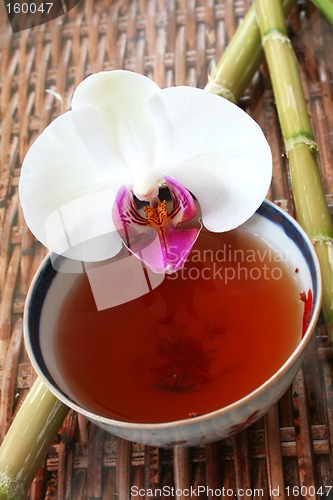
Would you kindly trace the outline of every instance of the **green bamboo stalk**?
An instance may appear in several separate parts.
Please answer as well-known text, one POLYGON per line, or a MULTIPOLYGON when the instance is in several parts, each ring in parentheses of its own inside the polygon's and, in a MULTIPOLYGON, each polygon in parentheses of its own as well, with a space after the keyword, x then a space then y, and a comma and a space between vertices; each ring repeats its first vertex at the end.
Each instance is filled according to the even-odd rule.
POLYGON ((41 464, 47 453, 57 432, 61 426, 69 410, 63 403, 59 402, 55 396, 47 389, 41 380, 37 379, 30 390, 14 420, 0 448, 0 500, 22 500, 26 498, 26 493, 41 464))
POLYGON ((311 0, 314 4, 322 13, 331 24, 333 24, 333 0, 311 0))
MULTIPOLYGON (((252 6, 241 23, 222 56, 216 67, 212 69, 205 89, 211 92, 226 98, 232 102, 236 103, 243 94, 261 63, 264 54, 262 49, 260 32, 256 18, 254 6, 252 6)), ((283 0, 283 4, 284 14, 287 16, 296 0, 283 0)))
POLYGON ((323 311, 327 325, 332 335, 333 331, 333 226, 325 196, 319 169, 316 159, 317 148, 307 109, 297 60, 287 35, 286 27, 282 7, 280 0, 254 0, 254 4, 262 39, 263 46, 269 69, 277 109, 289 164, 294 199, 297 218, 314 243, 320 262, 324 280, 323 311))

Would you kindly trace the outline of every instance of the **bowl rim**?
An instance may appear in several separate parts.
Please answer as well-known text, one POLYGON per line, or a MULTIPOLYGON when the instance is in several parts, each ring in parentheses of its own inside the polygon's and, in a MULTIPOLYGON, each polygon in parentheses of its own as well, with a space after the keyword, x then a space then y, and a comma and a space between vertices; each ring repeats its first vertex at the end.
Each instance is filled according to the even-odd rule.
POLYGON ((270 206, 279 212, 298 232, 307 245, 312 258, 316 278, 317 292, 316 299, 313 304, 313 309, 310 321, 305 332, 297 346, 280 368, 270 377, 258 387, 241 398, 221 408, 195 417, 189 417, 184 419, 155 423, 128 422, 110 418, 96 414, 80 405, 74 401, 61 390, 54 386, 42 369, 36 359, 30 338, 29 331, 30 305, 36 284, 43 272, 45 268, 49 265, 51 253, 47 254, 38 268, 31 282, 26 298, 23 319, 23 330, 25 346, 31 363, 34 369, 39 377, 54 396, 72 409, 89 419, 104 425, 119 428, 141 431, 147 430, 152 431, 195 425, 217 418, 236 410, 257 397, 265 391, 285 372, 289 370, 297 359, 300 358, 310 341, 321 310, 323 287, 320 263, 313 244, 310 238, 297 221, 297 220, 279 206, 269 200, 265 199, 262 204, 270 206))

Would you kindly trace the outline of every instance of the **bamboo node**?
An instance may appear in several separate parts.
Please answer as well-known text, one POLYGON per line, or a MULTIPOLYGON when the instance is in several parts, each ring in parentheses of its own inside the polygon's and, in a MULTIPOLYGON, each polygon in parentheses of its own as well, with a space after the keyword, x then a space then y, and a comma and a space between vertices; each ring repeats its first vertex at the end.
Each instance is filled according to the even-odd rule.
POLYGON ((273 28, 273 29, 268 30, 262 37, 262 45, 264 46, 266 42, 273 40, 278 41, 291 45, 290 39, 289 38, 285 32, 281 30, 273 28))
POLYGON ((303 134, 298 134, 288 139, 285 139, 285 147, 287 155, 296 145, 300 144, 304 144, 308 146, 312 154, 316 154, 318 151, 318 147, 316 143, 312 138, 307 135, 303 134))
POLYGON ((312 242, 314 245, 314 246, 319 243, 322 244, 324 244, 328 246, 332 246, 333 244, 333 238, 329 236, 322 234, 318 234, 320 235, 317 235, 312 238, 312 242))
POLYGON ((228 89, 222 86, 216 82, 212 80, 210 80, 205 87, 204 90, 225 98, 235 104, 236 104, 237 101, 233 93, 228 89))

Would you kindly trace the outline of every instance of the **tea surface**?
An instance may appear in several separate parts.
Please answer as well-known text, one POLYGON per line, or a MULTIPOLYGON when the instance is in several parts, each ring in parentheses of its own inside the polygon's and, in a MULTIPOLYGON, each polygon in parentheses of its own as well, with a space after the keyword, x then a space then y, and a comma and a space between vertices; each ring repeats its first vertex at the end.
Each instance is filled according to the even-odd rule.
MULTIPOLYGON (((58 329, 56 350, 60 365, 74 399, 84 407, 105 416, 125 421, 153 423, 177 420, 203 414, 223 407, 243 397, 267 380, 289 357, 301 339, 303 305, 300 299, 300 293, 293 270, 287 269, 280 256, 257 237, 242 230, 238 229, 224 234, 202 232, 184 269, 173 275, 166 276, 162 284, 142 297, 107 310, 97 311, 87 276, 81 275, 72 288, 62 308, 58 329)), ((109 285, 120 287, 121 283, 109 285)))

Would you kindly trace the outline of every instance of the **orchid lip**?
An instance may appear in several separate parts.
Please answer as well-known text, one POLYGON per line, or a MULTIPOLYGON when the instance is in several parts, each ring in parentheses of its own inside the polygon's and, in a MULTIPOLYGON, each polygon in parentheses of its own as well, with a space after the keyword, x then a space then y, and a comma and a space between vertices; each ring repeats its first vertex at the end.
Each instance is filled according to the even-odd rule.
POLYGON ((170 273, 175 272, 184 265, 187 258, 200 232, 201 227, 182 228, 182 224, 192 220, 196 215, 196 208, 192 195, 175 179, 165 176, 165 184, 170 193, 173 204, 171 210, 167 211, 166 199, 143 206, 144 217, 138 210, 135 204, 132 192, 124 185, 117 193, 113 211, 113 220, 118 231, 123 240, 125 246, 147 266, 155 273, 170 273))

